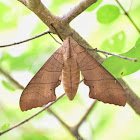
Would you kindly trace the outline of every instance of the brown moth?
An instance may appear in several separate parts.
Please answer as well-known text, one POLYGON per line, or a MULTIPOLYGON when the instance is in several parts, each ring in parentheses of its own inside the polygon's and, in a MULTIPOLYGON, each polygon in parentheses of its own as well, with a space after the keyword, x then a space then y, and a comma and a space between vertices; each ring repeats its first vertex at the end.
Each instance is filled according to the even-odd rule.
POLYGON ((22 111, 25 111, 36 107, 40 107, 52 101, 56 100, 55 92, 55 88, 60 85, 61 79, 60 81, 60 77, 61 77, 64 89, 66 94, 71 101, 75 96, 78 88, 80 77, 80 70, 84 78, 84 82, 90 89, 89 97, 103 102, 117 105, 124 106, 126 103, 126 95, 124 90, 117 80, 98 62, 83 48, 71 37, 67 37, 64 41, 61 47, 54 52, 53 54, 41 68, 37 73, 32 79, 26 87, 23 92, 20 99, 20 107, 22 111))

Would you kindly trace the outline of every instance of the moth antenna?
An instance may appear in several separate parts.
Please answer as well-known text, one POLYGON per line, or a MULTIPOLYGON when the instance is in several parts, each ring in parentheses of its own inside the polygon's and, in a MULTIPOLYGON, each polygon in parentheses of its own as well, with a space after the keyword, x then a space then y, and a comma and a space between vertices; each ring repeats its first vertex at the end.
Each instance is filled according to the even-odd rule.
POLYGON ((74 40, 74 36, 72 32, 70 35, 74 40))
POLYGON ((52 38, 58 43, 61 45, 63 45, 58 41, 56 40, 54 36, 50 33, 49 33, 52 38))
POLYGON ((52 23, 51 25, 54 29, 58 36, 61 40, 63 43, 63 39, 62 38, 52 23))

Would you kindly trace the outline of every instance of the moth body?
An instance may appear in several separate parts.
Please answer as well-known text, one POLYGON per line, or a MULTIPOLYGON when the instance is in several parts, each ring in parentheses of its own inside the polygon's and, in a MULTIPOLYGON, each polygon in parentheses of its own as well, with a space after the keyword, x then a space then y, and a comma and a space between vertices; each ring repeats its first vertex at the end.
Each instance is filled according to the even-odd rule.
POLYGON ((66 43, 65 41, 62 49, 63 49, 62 53, 63 51, 63 55, 64 65, 62 71, 62 81, 63 87, 65 91, 66 94, 71 101, 75 96, 76 95, 79 83, 80 75, 80 71, 75 58, 76 56, 76 54, 70 45, 71 45, 70 40, 66 40, 68 41, 66 43))

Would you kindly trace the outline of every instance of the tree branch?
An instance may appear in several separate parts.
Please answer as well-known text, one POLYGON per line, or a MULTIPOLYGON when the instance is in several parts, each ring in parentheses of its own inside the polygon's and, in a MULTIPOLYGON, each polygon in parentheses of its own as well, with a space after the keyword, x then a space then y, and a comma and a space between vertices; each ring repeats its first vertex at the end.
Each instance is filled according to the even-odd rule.
POLYGON ((19 1, 26 6, 27 2, 27 0, 17 0, 19 1))
MULTIPOLYGON (((66 18, 64 21, 62 16, 62 18, 58 16, 53 15, 41 2, 37 2, 39 3, 37 6, 36 2, 34 4, 34 1, 39 1, 41 0, 26 0, 26 4, 24 4, 24 5, 35 13, 43 22, 44 23, 48 26, 51 31, 52 32, 57 34, 54 29, 51 25, 53 24, 53 25, 62 38, 64 39, 72 34, 73 34, 73 37, 78 43, 79 44, 84 46, 84 48, 91 48, 91 47, 77 32, 69 26, 69 23, 67 23, 68 21, 71 22, 66 18)), ((87 7, 88 6, 92 5, 93 3, 97 1, 98 0, 81 0, 83 1, 76 5, 82 5, 82 7, 84 8, 81 8, 79 14, 84 11, 87 7), (86 6, 84 6, 83 7, 84 3, 86 3, 86 6)), ((97 53, 91 52, 90 52, 94 57, 98 59, 99 62, 103 61, 103 60, 97 53)), ((72 14, 70 15, 75 15, 73 14, 72 13, 75 13, 77 16, 78 14, 78 12, 75 12, 74 9, 76 9, 77 8, 73 8, 73 10, 74 11, 70 13, 72 14)), ((77 11, 79 9, 78 7, 77 11)))
POLYGON ((97 0, 83 0, 80 2, 67 13, 63 15, 63 21, 66 21, 64 22, 69 23, 80 14, 93 4, 97 2, 97 0))
POLYGON ((31 10, 36 8, 40 5, 41 1, 42 0, 17 0, 20 1, 22 3, 31 10))
POLYGON ((18 0, 21 2, 29 9, 37 15, 53 32, 52 26, 51 28, 51 23, 59 22, 57 21, 60 20, 60 18, 52 14, 43 4, 40 0, 26 0, 26 3, 25 0, 18 0))
POLYGON ((0 71, 4 76, 5 74, 5 78, 6 77, 12 82, 20 89, 24 89, 25 88, 21 85, 12 77, 5 71, 1 68, 0 67, 0 71))
POLYGON ((118 81, 119 81, 122 86, 123 84, 123 87, 126 93, 127 97, 127 102, 132 108, 136 113, 140 115, 140 99, 131 89, 126 83, 123 79, 119 78, 118 81))

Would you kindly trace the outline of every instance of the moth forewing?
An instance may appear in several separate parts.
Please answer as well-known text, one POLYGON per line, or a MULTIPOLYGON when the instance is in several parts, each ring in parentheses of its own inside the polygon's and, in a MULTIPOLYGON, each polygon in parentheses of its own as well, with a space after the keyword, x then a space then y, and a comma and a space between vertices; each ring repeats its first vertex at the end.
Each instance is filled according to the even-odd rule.
POLYGON ((58 48, 53 54, 46 62, 36 74, 29 83, 24 90, 20 98, 20 107, 22 111, 25 111, 36 107, 40 107, 52 101, 56 100, 55 92, 55 88, 60 84, 60 79, 59 79, 61 75, 63 66, 63 62, 62 47, 58 48))
POLYGON ((67 37, 60 48, 54 52, 54 53, 46 62, 42 67, 32 79, 24 90, 21 96, 20 101, 20 106, 22 111, 28 110, 36 107, 40 107, 56 99, 55 93, 55 89, 60 83, 60 77, 61 77, 64 89, 66 94, 71 101, 75 96, 78 88, 80 75, 80 70, 84 78, 84 83, 90 88, 90 92, 89 94, 90 98, 93 98, 103 102, 117 105, 124 106, 126 103, 126 95, 124 90, 118 81, 94 58, 71 37, 67 37))

